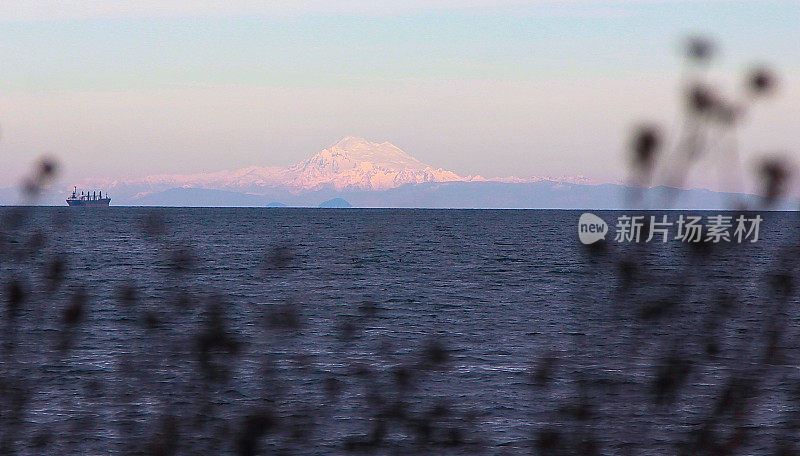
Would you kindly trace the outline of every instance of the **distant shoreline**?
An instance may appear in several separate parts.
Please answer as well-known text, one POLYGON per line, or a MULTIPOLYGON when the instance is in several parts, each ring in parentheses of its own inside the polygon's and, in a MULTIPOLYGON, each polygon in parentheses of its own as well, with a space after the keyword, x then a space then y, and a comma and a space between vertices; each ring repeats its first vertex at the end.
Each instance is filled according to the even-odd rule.
POLYGON ((486 207, 467 208, 461 207, 332 207, 306 206, 284 206, 280 207, 260 206, 190 206, 120 205, 97 208, 86 208, 55 205, 0 205, 0 208, 61 208, 79 211, 104 211, 117 208, 126 209, 257 209, 280 210, 305 210, 309 209, 322 210, 412 210, 440 211, 444 210, 451 211, 553 211, 576 212, 709 212, 728 212, 732 213, 749 212, 787 213, 800 212, 800 209, 748 209, 744 210, 727 208, 723 209, 717 208, 672 208, 668 209, 650 208, 645 209, 639 208, 520 208, 486 207))

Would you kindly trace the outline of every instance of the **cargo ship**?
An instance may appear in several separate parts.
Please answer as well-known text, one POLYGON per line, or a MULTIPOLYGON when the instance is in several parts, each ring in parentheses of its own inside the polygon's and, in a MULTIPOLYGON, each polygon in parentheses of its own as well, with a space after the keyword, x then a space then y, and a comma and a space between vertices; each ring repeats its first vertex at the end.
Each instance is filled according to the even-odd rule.
POLYGON ((70 197, 66 199, 67 205, 75 207, 108 207, 110 203, 111 199, 107 196, 104 198, 101 190, 99 193, 95 191, 90 193, 81 191, 79 196, 77 192, 77 187, 75 187, 70 197))

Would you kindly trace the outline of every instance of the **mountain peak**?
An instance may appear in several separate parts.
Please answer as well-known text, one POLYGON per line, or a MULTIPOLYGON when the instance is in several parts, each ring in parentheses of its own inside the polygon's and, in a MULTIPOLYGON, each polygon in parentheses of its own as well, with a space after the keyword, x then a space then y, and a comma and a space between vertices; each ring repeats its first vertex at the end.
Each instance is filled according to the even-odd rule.
POLYGON ((361 137, 353 136, 347 136, 300 164, 312 163, 333 165, 338 169, 365 167, 365 163, 377 168, 394 171, 409 170, 420 171, 430 167, 411 156, 398 147, 388 142, 378 143, 369 141, 361 137))
POLYGON ((452 172, 434 169, 411 156, 398 147, 388 142, 378 143, 369 141, 361 137, 347 136, 326 149, 290 168, 290 172, 294 177, 291 181, 292 185, 300 188, 311 189, 329 185, 339 189, 351 187, 356 188, 379 190, 396 187, 408 183, 418 183, 434 181, 450 181, 464 179, 452 172))
POLYGON ((369 141, 362 137, 356 136, 346 136, 330 146, 331 149, 336 148, 341 149, 345 149, 361 147, 380 146, 380 144, 374 143, 369 141))
POLYGON ((165 175, 151 176, 135 181, 124 182, 124 186, 134 188, 143 185, 148 189, 137 191, 143 193, 172 188, 199 188, 229 190, 245 190, 252 193, 260 193, 268 189, 285 188, 299 193, 327 188, 338 190, 350 189, 369 190, 385 190, 408 184, 435 182, 468 181, 471 177, 462 177, 451 171, 435 169, 408 154, 398 147, 388 142, 378 143, 356 136, 347 136, 307 159, 287 168, 263 167, 253 166, 236 170, 188 175, 165 175))

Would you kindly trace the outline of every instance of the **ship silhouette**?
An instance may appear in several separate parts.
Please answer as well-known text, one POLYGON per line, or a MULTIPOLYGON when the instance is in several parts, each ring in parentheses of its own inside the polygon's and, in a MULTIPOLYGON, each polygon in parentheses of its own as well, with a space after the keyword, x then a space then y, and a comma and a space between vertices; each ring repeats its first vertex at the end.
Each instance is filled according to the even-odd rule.
POLYGON ((101 190, 98 195, 98 191, 88 192, 90 191, 85 192, 81 191, 79 196, 77 192, 77 187, 74 187, 72 194, 66 199, 67 205, 74 207, 108 207, 110 203, 111 199, 107 196, 104 198, 101 190))

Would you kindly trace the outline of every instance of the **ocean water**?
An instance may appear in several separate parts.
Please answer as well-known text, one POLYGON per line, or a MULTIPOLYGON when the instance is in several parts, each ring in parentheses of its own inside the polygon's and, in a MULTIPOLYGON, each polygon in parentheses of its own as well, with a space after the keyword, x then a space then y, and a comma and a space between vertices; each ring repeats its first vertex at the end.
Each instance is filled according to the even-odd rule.
POLYGON ((87 209, 55 208, 3 208, 0 249, 3 308, 3 353, 0 363, 0 445, 7 454, 585 454, 702 454, 728 448, 728 454, 762 454, 795 442, 798 404, 796 260, 797 214, 763 213, 758 242, 688 245, 677 240, 634 244, 614 242, 613 225, 623 212, 595 212, 612 226, 607 243, 589 248, 577 241, 577 211, 475 210, 136 208, 87 209))

